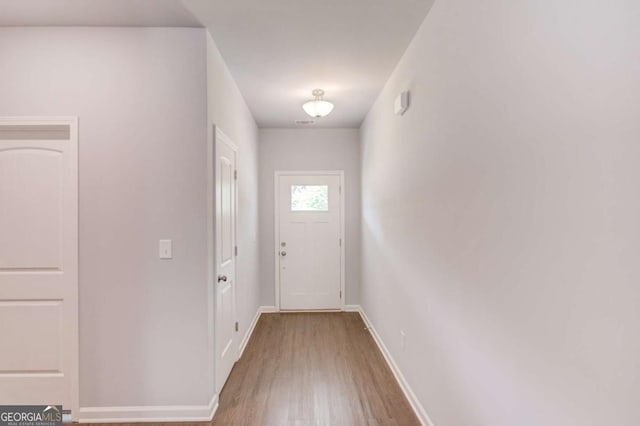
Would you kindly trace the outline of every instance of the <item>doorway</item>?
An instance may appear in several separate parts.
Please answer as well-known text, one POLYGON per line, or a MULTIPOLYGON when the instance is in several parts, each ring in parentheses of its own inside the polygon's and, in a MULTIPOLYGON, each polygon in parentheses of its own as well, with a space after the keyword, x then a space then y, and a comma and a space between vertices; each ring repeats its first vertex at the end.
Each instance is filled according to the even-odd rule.
POLYGON ((323 171, 315 172, 275 172, 275 227, 276 301, 278 310, 339 310, 344 308, 344 190, 344 171, 323 171))
POLYGON ((22 405, 40 404, 47 402, 62 404, 64 410, 71 410, 73 420, 78 416, 78 122, 75 117, 63 118, 0 118, 0 337, 0 401, 7 404, 22 405))
POLYGON ((213 195, 212 210, 215 212, 211 221, 216 225, 210 231, 210 251, 215 245, 215 261, 211 279, 214 290, 214 322, 215 384, 216 392, 220 392, 238 358, 236 310, 236 258, 237 254, 236 239, 237 207, 237 146, 219 129, 215 127, 214 132, 213 169, 210 174, 213 181, 209 186, 209 191, 213 195))

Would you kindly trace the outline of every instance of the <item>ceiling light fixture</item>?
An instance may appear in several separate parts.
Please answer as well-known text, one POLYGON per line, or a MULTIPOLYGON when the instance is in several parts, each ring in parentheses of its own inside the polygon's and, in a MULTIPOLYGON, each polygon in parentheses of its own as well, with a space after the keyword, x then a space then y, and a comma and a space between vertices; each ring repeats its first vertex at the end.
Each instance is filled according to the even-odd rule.
POLYGON ((310 116, 316 118, 324 117, 330 113, 333 109, 334 105, 330 102, 323 100, 324 91, 320 89, 315 89, 312 93, 314 100, 304 103, 303 106, 304 111, 310 116))

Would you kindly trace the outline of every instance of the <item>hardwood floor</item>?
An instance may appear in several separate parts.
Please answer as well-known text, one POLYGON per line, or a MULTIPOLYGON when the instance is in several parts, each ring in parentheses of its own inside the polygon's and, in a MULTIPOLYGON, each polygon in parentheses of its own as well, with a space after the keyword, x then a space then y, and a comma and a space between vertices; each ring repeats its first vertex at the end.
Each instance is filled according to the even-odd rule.
POLYGON ((216 425, 417 425, 419 422, 358 313, 289 313, 262 315, 242 358, 235 366, 220 396, 220 405, 212 422, 216 425))
POLYGON ((364 323, 358 313, 277 313, 262 315, 245 350, 243 356, 234 367, 220 395, 219 406, 212 422, 187 424, 192 426, 235 425, 268 425, 281 426, 334 425, 338 426, 365 425, 389 425, 408 426, 420 424, 364 323))

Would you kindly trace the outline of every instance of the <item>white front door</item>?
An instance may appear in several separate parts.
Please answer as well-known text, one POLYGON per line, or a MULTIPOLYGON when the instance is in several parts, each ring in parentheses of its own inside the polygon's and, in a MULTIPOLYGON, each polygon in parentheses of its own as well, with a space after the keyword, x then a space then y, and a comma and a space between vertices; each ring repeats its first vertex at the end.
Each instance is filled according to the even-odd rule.
POLYGON ((216 177, 215 181, 216 229, 216 303, 215 314, 216 392, 220 391, 225 383, 234 364, 237 360, 238 352, 236 341, 235 297, 236 291, 235 275, 236 261, 235 257, 236 235, 236 182, 235 178, 236 164, 236 149, 227 137, 216 129, 215 159, 215 169, 216 177))
POLYGON ((0 403, 11 405, 33 404, 62 405, 65 410, 74 410, 73 416, 77 416, 77 407, 78 295, 78 222, 77 119, 39 120, 0 119, 0 403))
POLYGON ((278 214, 277 220, 278 230, 276 237, 279 285, 280 309, 286 310, 340 309, 342 305, 341 275, 342 249, 342 213, 341 174, 335 173, 302 175, 281 173, 277 174, 278 214))

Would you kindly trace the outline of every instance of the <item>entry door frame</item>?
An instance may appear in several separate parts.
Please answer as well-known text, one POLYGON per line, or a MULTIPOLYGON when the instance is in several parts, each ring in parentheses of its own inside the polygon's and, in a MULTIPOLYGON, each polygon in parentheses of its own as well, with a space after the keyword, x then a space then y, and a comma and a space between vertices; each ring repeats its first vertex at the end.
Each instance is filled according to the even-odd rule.
POLYGON ((73 215, 74 227, 67 232, 74 233, 72 237, 76 246, 71 248, 72 263, 64 266, 66 274, 70 276, 72 281, 71 287, 74 293, 64 302, 69 306, 67 310, 69 322, 64 324, 69 333, 69 341, 64 343, 68 344, 69 369, 65 372, 69 375, 71 407, 63 407, 64 411, 71 410, 72 421, 78 421, 80 415, 79 390, 79 279, 79 153, 79 136, 78 128, 80 119, 76 116, 0 116, 0 126, 25 126, 36 133, 39 126, 63 125, 69 127, 69 138, 65 140, 72 146, 71 153, 74 168, 73 209, 73 215))
MULTIPOLYGON (((238 167, 238 146, 218 127, 212 124, 212 136, 208 138, 207 151, 207 208, 208 280, 208 319, 209 323, 208 332, 209 346, 212 351, 212 386, 214 390, 214 394, 218 394, 216 387, 218 372, 216 345, 217 325, 216 317, 217 295, 217 274, 218 254, 216 250, 216 233, 217 227, 216 204, 216 186, 217 182, 216 157, 216 145, 218 141, 223 142, 236 153, 236 172, 238 167)), ((235 217, 233 230, 235 243, 237 246, 238 192, 238 179, 234 177, 234 213, 235 217)), ((234 252, 234 260, 235 264, 233 282, 237 287, 237 256, 234 252)), ((234 291, 234 321, 237 321, 237 291, 234 291)), ((239 354, 238 346, 233 348, 236 352, 235 358, 237 362, 239 354)))
POLYGON ((346 244, 345 219, 345 201, 344 170, 322 170, 300 171, 287 171, 279 170, 274 172, 274 254, 275 276, 275 307, 276 311, 280 311, 280 257, 279 235, 280 229, 280 202, 279 179, 282 176, 315 176, 319 175, 330 176, 338 176, 340 179, 340 192, 339 196, 340 202, 340 210, 339 214, 340 220, 340 236, 341 240, 340 251, 340 280, 341 298, 340 302, 341 310, 345 310, 346 291, 345 286, 345 248, 346 244))

